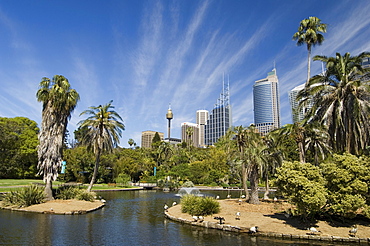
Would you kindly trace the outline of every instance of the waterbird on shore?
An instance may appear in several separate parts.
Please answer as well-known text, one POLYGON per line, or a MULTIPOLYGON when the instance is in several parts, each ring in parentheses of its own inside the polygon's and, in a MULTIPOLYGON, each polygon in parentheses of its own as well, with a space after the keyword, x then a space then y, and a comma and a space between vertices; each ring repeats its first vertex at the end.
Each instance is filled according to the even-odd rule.
POLYGON ((216 200, 220 199, 220 198, 217 194, 216 199, 216 200))
POLYGON ((231 197, 230 193, 228 196, 227 194, 227 199, 230 199, 231 197))
POLYGON ((354 237, 355 237, 358 230, 357 225, 354 225, 349 232, 349 236, 354 237))
POLYGON ((273 201, 274 199, 274 202, 276 202, 278 201, 277 197, 274 197, 273 201))
POLYGON ((191 217, 195 220, 193 221, 196 222, 198 221, 198 216, 193 216, 191 217))
POLYGON ((254 226, 250 228, 249 231, 250 234, 254 234, 258 232, 258 226, 254 226))
POLYGON ((239 204, 240 205, 241 205, 242 201, 241 199, 238 200, 239 204))
POLYGON ((164 206, 164 210, 167 212, 169 207, 168 206, 166 203, 164 206))
POLYGON ((236 212, 235 217, 236 215, 235 219, 237 220, 240 220, 240 214, 241 216, 240 212, 236 212))
POLYGON ((172 206, 174 206, 178 203, 176 202, 174 202, 173 201, 172 206))
POLYGON ((321 232, 314 227, 310 227, 309 229, 308 227, 309 233, 310 234, 314 235, 319 233, 321 232))
POLYGON ((199 222, 203 222, 204 221, 204 217, 202 216, 198 216, 198 220, 199 222))
POLYGON ((241 195, 241 198, 244 199, 245 199, 246 196, 245 195, 241 195))

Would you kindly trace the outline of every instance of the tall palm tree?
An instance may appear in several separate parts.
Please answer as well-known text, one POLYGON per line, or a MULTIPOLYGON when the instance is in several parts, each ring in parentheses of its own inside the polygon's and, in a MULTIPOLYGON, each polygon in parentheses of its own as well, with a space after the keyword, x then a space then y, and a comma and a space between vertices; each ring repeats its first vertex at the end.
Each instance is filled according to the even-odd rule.
MULTIPOLYGON (((368 75, 369 69, 362 68, 361 63, 363 58, 370 57, 370 52, 364 52, 357 56, 350 56, 349 52, 344 55, 337 53, 335 57, 315 56, 314 59, 326 63, 326 70, 325 74, 317 75, 311 78, 305 89, 305 97, 314 102, 313 106, 308 113, 308 121, 316 121, 327 126, 329 135, 329 144, 334 150, 339 152, 346 151, 352 154, 357 155, 369 145, 370 137, 370 126, 369 122, 370 106, 370 92, 368 75)), ((298 95, 298 100, 301 96, 302 95, 298 95)))
POLYGON ((242 126, 238 126, 234 128, 234 130, 236 145, 238 149, 239 153, 239 157, 241 164, 242 183, 242 187, 244 190, 246 194, 246 198, 248 201, 249 197, 249 194, 247 184, 248 175, 246 167, 245 156, 245 150, 247 143, 247 133, 246 129, 242 126))
POLYGON ((90 192, 96 179, 99 167, 100 157, 103 152, 110 152, 119 144, 119 140, 125 127, 119 114, 113 110, 112 101, 107 104, 102 106, 100 105, 97 107, 93 106, 86 110, 81 113, 80 116, 86 114, 90 115, 88 118, 80 122, 79 123, 80 127, 87 127, 88 129, 86 133, 83 138, 83 144, 87 145, 88 149, 93 151, 95 155, 95 163, 93 175, 90 183, 88 187, 87 191, 90 192))
POLYGON ((265 147, 265 145, 261 136, 256 130, 254 126, 249 126, 246 131, 245 142, 246 142, 245 149, 245 157, 247 161, 247 173, 249 173, 249 177, 251 189, 250 200, 249 198, 249 203, 254 204, 259 204, 258 189, 259 180, 263 166, 264 162, 263 155, 262 153, 265 147))
POLYGON ((294 122, 296 123, 286 125, 282 128, 277 130, 278 134, 280 134, 281 137, 286 136, 293 136, 294 139, 297 145, 300 161, 301 163, 305 163, 306 159, 305 142, 305 130, 306 130, 303 124, 303 122, 294 122))
POLYGON ((293 36, 293 40, 297 41, 297 45, 300 46, 304 44, 308 45, 307 46, 308 54, 307 81, 306 83, 308 83, 310 77, 311 57, 311 53, 312 47, 316 45, 316 44, 321 45, 324 40, 324 35, 323 37, 322 33, 326 33, 327 24, 321 23, 321 21, 319 18, 311 16, 307 19, 302 20, 299 25, 298 30, 293 36))
POLYGON ((58 170, 61 166, 62 160, 62 154, 63 142, 68 121, 79 100, 79 95, 76 90, 72 89, 68 80, 63 75, 56 75, 51 79, 44 77, 40 83, 36 96, 38 101, 43 103, 41 129, 39 136, 38 157, 38 164, 39 174, 43 175, 43 179, 46 184, 45 189, 46 198, 49 200, 53 199, 52 188, 52 181, 55 181, 58 175, 58 170))

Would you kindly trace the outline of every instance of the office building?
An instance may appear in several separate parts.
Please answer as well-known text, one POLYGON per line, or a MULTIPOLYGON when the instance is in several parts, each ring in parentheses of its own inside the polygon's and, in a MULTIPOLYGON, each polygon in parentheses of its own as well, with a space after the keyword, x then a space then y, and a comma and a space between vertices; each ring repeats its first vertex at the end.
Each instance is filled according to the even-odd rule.
POLYGON ((199 145, 200 147, 204 147, 205 145, 205 126, 207 123, 209 112, 206 110, 198 110, 196 113, 196 124, 200 125, 199 126, 199 145))
POLYGON ((265 135, 272 130, 280 127, 280 105, 279 92, 278 79, 275 68, 270 72, 269 72, 267 77, 263 79, 256 81, 253 87, 254 113, 254 117, 255 125, 258 131, 263 135, 265 135))
POLYGON ((223 88, 219 98, 212 111, 209 116, 209 118, 205 127, 205 145, 212 145, 217 142, 220 137, 224 136, 227 131, 232 125, 231 107, 229 97, 229 82, 223 82, 223 88))
POLYGON ((304 107, 300 109, 298 108, 299 104, 299 101, 297 101, 297 96, 300 91, 305 88, 305 84, 300 84, 302 85, 297 86, 290 91, 289 92, 289 99, 291 107, 293 124, 294 123, 299 122, 303 120, 307 111, 311 106, 312 105, 307 105, 307 107, 304 107))
MULTIPOLYGON (((152 142, 153 139, 156 133, 155 131, 144 131, 142 132, 141 143, 141 147, 144 148, 151 148, 152 142)), ((164 133, 160 132, 158 132, 159 135, 161 140, 165 139, 164 138, 164 133)))
POLYGON ((181 124, 181 128, 182 138, 181 136, 182 141, 195 147, 199 147, 199 125, 197 124, 186 122, 185 122, 181 124))

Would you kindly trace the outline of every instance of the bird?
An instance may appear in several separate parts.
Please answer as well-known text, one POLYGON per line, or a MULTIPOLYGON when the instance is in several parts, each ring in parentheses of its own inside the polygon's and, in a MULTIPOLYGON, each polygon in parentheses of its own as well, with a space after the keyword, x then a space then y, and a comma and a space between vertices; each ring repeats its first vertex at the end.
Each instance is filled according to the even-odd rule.
POLYGON ((239 204, 240 205, 241 205, 242 201, 241 199, 238 200, 239 204))
POLYGON ((310 231, 309 234, 317 234, 321 231, 317 230, 315 227, 311 227, 307 229, 310 231))
POLYGON ((240 214, 241 216, 240 212, 236 212, 235 217, 236 215, 235 219, 237 220, 240 220, 240 214))
POLYGON ((227 194, 227 199, 230 199, 231 197, 230 193, 228 196, 227 194))
POLYGON ((198 216, 198 220, 199 222, 203 222, 204 221, 204 217, 202 216, 198 216))
POLYGON ((254 226, 249 229, 249 233, 253 234, 258 232, 258 226, 254 226))
POLYGON ((276 202, 278 201, 277 197, 274 197, 273 201, 274 199, 274 202, 276 202))
POLYGON ((241 195, 241 197, 243 200, 246 196, 245 195, 241 195))
POLYGON ((192 216, 192 217, 196 223, 198 220, 198 216, 192 216))
POLYGON ((174 206, 178 203, 176 202, 174 202, 173 201, 172 206, 174 206))
POLYGON ((217 195, 216 198, 217 200, 221 198, 217 195))
POLYGON ((349 236, 354 237, 355 237, 358 230, 357 225, 354 225, 349 232, 349 236))
POLYGON ((164 210, 167 212, 169 207, 168 206, 166 203, 164 206, 164 210))
POLYGON ((106 200, 104 199, 99 200, 103 203, 106 203, 106 200))

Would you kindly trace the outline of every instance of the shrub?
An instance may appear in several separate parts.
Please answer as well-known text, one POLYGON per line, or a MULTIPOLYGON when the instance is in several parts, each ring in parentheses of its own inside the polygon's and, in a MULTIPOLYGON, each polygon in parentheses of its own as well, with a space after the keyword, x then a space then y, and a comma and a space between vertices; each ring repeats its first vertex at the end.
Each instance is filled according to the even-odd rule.
POLYGON ((93 202, 95 200, 96 194, 97 193, 92 192, 88 192, 84 190, 82 190, 78 195, 77 193, 76 199, 81 200, 83 200, 93 202))
POLYGON ((130 175, 122 173, 120 173, 117 178, 114 179, 114 181, 118 184, 122 186, 128 186, 128 185, 131 180, 131 179, 130 175))
POLYGON ((214 214, 219 212, 220 210, 220 206, 218 201, 211 197, 202 197, 191 195, 187 195, 181 198, 182 212, 197 216, 205 216, 214 214))
POLYGON ((56 198, 65 200, 72 199, 76 198, 76 197, 81 191, 78 187, 70 186, 62 186, 64 187, 60 187, 57 191, 56 198))
POLYGON ((21 207, 25 207, 30 206, 34 204, 38 204, 44 202, 45 196, 44 192, 44 188, 35 185, 32 185, 25 187, 17 191, 12 191, 9 193, 5 194, 4 199, 5 204, 10 205, 16 205, 21 207))

